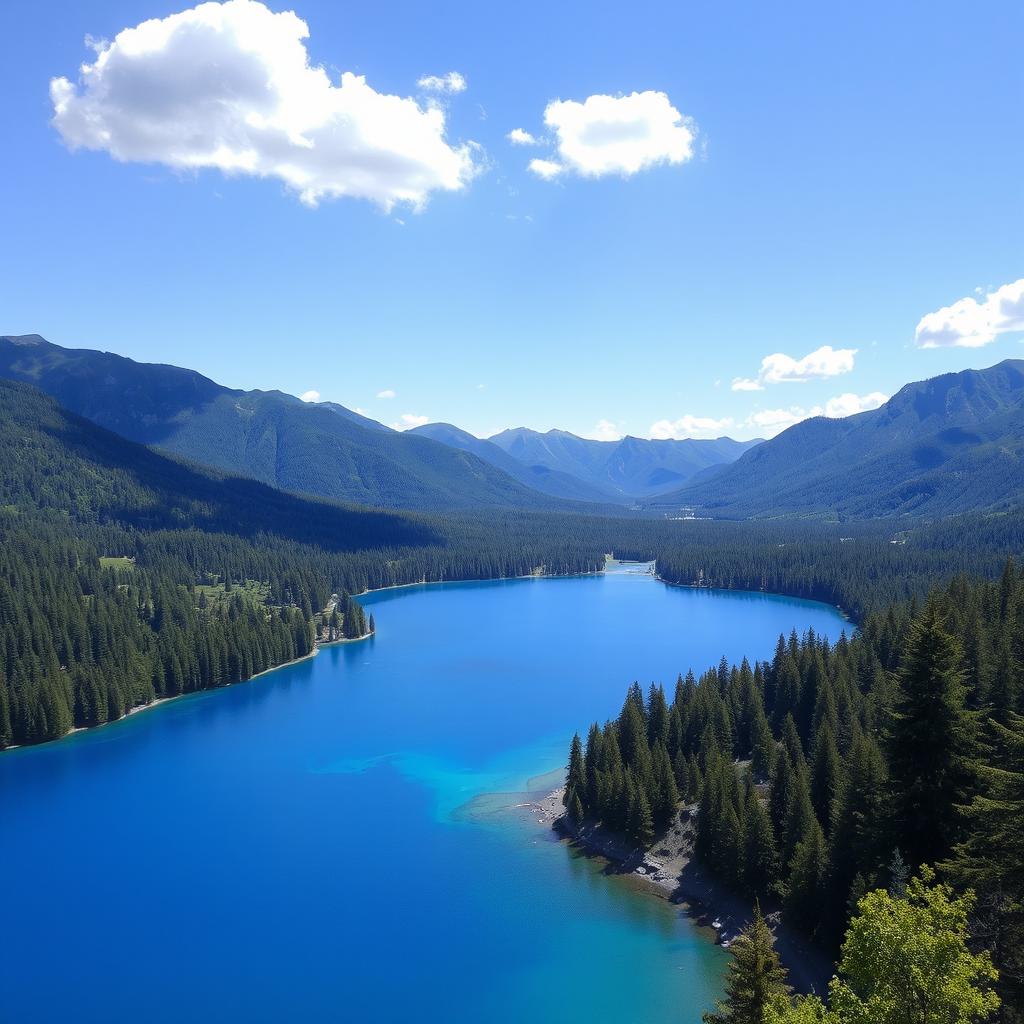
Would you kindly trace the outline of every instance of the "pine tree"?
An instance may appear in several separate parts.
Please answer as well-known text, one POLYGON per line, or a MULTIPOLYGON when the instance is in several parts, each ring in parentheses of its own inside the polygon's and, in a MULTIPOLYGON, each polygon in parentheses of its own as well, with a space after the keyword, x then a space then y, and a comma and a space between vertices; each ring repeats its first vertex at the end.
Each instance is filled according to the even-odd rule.
POLYGON ((578 732, 573 737, 570 750, 570 756, 567 774, 565 791, 563 795, 563 804, 568 807, 574 795, 585 794, 586 790, 586 779, 581 741, 578 732))
POLYGON ((970 801, 976 768, 976 725, 974 715, 966 709, 961 646, 943 627, 938 603, 933 600, 912 624, 899 670, 899 687, 887 740, 889 771, 896 824, 906 845, 911 866, 934 860, 948 851, 959 823, 955 806, 970 801))
POLYGON ((772 770, 776 748, 776 743, 766 716, 762 707, 758 706, 752 721, 750 739, 751 749, 752 771, 758 780, 768 779, 772 770))
POLYGON ((833 803, 837 794, 841 772, 839 753, 831 727, 826 722, 816 736, 812 766, 811 791, 812 803, 819 821, 823 824, 826 830, 830 829, 833 803))
POLYGON ((791 860, 797 844, 807 837, 812 822, 816 820, 810 796, 809 784, 805 774, 801 773, 795 777, 792 797, 786 814, 785 825, 785 838, 781 850, 783 860, 786 864, 791 860))
POLYGON ((977 913, 984 921, 986 942, 1003 976, 1024 984, 1024 717, 1011 714, 1006 725, 991 722, 999 760, 1013 768, 984 767, 981 771, 981 791, 962 812, 966 822, 965 839, 955 847, 950 861, 943 866, 957 882, 982 894, 977 913))
POLYGON ((713 861, 716 871, 731 884, 740 885, 743 875, 744 832, 733 801, 727 800, 723 811, 718 820, 713 847, 713 861))
POLYGON ((772 933, 761 913, 759 904, 755 904, 753 920, 732 943, 731 950, 732 955, 725 984, 726 999, 718 1005, 717 1012, 703 1014, 704 1024, 763 1024, 766 1009, 773 1002, 781 998, 787 998, 790 990, 786 982, 787 975, 774 948, 772 933))
POLYGON ((777 841, 782 849, 786 846, 786 822, 796 783, 791 762, 786 750, 782 747, 775 759, 769 793, 769 813, 777 841))
POLYGON ((641 847, 645 849, 649 847, 654 838, 654 825, 650 807, 646 794, 641 786, 634 785, 630 800, 626 830, 627 836, 641 847))
POLYGON ((766 809, 754 791, 747 800, 743 825, 743 881, 747 891, 757 895, 766 893, 778 877, 778 858, 772 826, 766 809))
POLYGON ((788 889, 786 899, 786 915, 809 930, 819 921, 822 908, 823 887, 826 875, 826 852, 824 836, 817 821, 813 819, 803 837, 796 847, 789 868, 788 889))
POLYGON ((680 798, 672 766, 665 746, 659 741, 655 746, 652 759, 653 795, 651 802, 654 823, 656 831, 663 831, 675 817, 680 798))
POLYGON ((574 790, 571 801, 568 808, 568 812, 570 819, 574 825, 579 825, 584 817, 584 809, 578 792, 574 790))

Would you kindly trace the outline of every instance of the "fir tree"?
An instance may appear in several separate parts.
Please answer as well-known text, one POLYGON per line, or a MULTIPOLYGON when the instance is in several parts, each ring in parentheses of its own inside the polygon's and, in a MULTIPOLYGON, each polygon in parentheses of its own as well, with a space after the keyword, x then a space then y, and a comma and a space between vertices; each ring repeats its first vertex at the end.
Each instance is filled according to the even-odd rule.
POLYGON ((826 722, 816 736, 812 766, 811 791, 812 803, 817 816, 827 829, 831 826, 832 809, 839 785, 841 773, 839 753, 831 727, 826 722))
POLYGON ((743 824, 743 882, 748 892, 755 894, 766 894, 778 877, 778 858, 772 826, 766 809, 753 791, 747 800, 743 824))
POLYGON ((650 806, 645 792, 642 787, 634 785, 629 801, 629 806, 626 830, 627 836, 639 846, 645 849, 649 847, 654 838, 654 826, 650 806))
POLYGON ((816 820, 811 820, 803 837, 796 846, 789 867, 788 889, 786 899, 786 916, 811 931, 821 917, 823 890, 826 874, 826 850, 824 837, 820 826, 816 820))
POLYGON ((955 847, 951 860, 943 867, 957 882, 982 894, 976 912, 984 926, 986 944, 1002 967, 1003 976, 1019 985, 1024 984, 1024 717, 1011 714, 1005 726, 996 722, 991 722, 998 759, 1010 767, 985 766, 981 770, 981 791, 962 812, 965 820, 965 839, 955 847))
POLYGON ((565 791, 563 795, 563 804, 568 807, 574 795, 585 794, 586 790, 586 777, 582 747, 579 735, 577 732, 573 737, 570 750, 570 756, 567 774, 565 791))
POLYGON ((780 998, 788 998, 789 988, 786 982, 787 975, 774 948, 772 933, 761 913, 759 904, 755 904, 753 920, 732 943, 730 951, 732 955, 725 984, 725 999, 718 1005, 717 1012, 703 1014, 704 1024, 763 1024, 766 1008, 780 998))
POLYGON ((966 709, 961 646, 944 628, 937 602, 931 600, 922 615, 912 623, 899 673, 899 688, 887 740, 889 771, 896 822, 914 866, 947 852, 959 825, 955 806, 969 801, 974 780, 976 751, 974 715, 966 709))

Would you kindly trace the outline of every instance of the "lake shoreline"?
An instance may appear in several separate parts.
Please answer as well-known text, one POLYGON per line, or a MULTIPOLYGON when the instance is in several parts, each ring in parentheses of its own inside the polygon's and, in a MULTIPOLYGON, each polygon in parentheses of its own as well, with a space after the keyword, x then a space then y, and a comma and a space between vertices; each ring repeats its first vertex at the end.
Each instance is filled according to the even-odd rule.
POLYGON ((655 571, 650 574, 653 578, 667 586, 696 591, 714 591, 723 593, 754 594, 783 597, 795 600, 804 600, 823 605, 836 610, 843 619, 848 622, 856 629, 858 624, 851 613, 838 604, 834 604, 815 598, 809 598, 798 595, 788 594, 776 591, 739 589, 716 587, 693 583, 685 583, 668 580, 655 571))
POLYGON ((11 751, 40 748, 51 744, 60 742, 78 734, 95 731, 122 722, 131 717, 197 694, 210 693, 250 683, 261 677, 273 672, 302 663, 317 656, 322 648, 351 643, 358 643, 370 638, 375 634, 369 632, 359 637, 353 638, 343 638, 333 641, 316 642, 313 650, 306 654, 267 668, 246 678, 217 686, 160 697, 146 703, 135 705, 118 718, 94 725, 76 726, 59 737, 34 744, 14 744, 0 750, 0 756, 11 751))
MULTIPOLYGON (((118 718, 94 725, 75 726, 63 735, 40 743, 26 744, 14 744, 0 749, 0 755, 16 750, 44 747, 49 744, 59 742, 77 734, 94 731, 123 721, 132 716, 199 693, 207 693, 250 682, 269 673, 295 665, 315 657, 321 648, 343 644, 363 642, 376 634, 369 632, 362 636, 354 638, 340 638, 334 641, 315 642, 314 649, 307 654, 270 667, 245 679, 222 685, 159 698, 132 707, 118 718)), ((512 577, 495 577, 483 579, 457 579, 429 581, 425 580, 365 590, 354 596, 359 597, 392 590, 451 583, 482 582, 497 582, 512 580, 574 578, 600 575, 605 573, 603 569, 585 573, 559 574, 533 573, 512 577)))
MULTIPOLYGON (((751 920, 753 908, 746 899, 727 887, 708 870, 697 862, 692 853, 692 820, 695 805, 683 808, 678 821, 646 851, 592 822, 585 821, 576 827, 569 821, 562 803, 564 785, 528 804, 540 823, 552 829, 561 839, 589 858, 597 857, 607 861, 606 874, 626 876, 641 883, 644 890, 654 896, 679 906, 696 925, 713 931, 716 943, 728 948, 739 933, 751 920)), ((824 994, 834 971, 834 964, 826 953, 794 929, 781 922, 780 907, 774 902, 764 901, 762 908, 774 931, 776 948, 789 973, 789 982, 798 992, 824 994)))
MULTIPOLYGON (((91 732, 122 721, 134 715, 157 708, 186 697, 248 683, 265 675, 300 663, 316 656, 322 647, 361 642, 376 634, 368 633, 356 638, 340 638, 334 641, 316 642, 312 651, 307 654, 270 667, 245 679, 222 685, 159 698, 131 707, 121 717, 94 725, 74 727, 59 737, 34 744, 15 744, 0 749, 0 756, 12 751, 46 746, 85 732, 91 732)), ((607 570, 603 568, 595 571, 575 573, 532 573, 509 577, 491 577, 480 579, 423 580, 365 590, 354 596, 359 597, 395 590, 456 583, 480 583, 514 581, 582 578, 605 575, 607 570)), ((649 572, 635 575, 645 575, 666 586, 696 591, 705 590, 726 593, 748 593, 793 598, 793 595, 762 591, 735 590, 701 586, 670 581, 660 576, 653 567, 649 572)), ((655 566, 657 561, 636 561, 608 558, 606 564, 655 566)), ((847 612, 839 606, 807 598, 796 598, 835 608, 844 619, 856 625, 847 612)))

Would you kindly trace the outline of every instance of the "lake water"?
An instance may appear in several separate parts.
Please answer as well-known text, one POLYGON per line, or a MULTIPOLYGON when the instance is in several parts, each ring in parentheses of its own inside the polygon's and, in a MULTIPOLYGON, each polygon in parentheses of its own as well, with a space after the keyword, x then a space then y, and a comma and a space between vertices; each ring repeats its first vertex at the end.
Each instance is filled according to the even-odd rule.
POLYGON ((362 1022, 696 1024, 718 994, 727 957, 677 909, 602 871, 527 817, 494 808, 521 798, 481 796, 548 786, 539 776, 563 764, 571 732, 617 713, 630 681, 674 683, 677 672, 716 664, 720 657, 769 657, 779 633, 809 627, 836 639, 845 625, 836 611, 819 604, 769 596, 676 589, 634 572, 590 577, 458 584, 392 590, 366 597, 379 627, 374 640, 324 649, 318 657, 229 689, 195 695, 51 745, 0 754, 0 875, 3 891, 0 1018, 15 1022, 362 1022))

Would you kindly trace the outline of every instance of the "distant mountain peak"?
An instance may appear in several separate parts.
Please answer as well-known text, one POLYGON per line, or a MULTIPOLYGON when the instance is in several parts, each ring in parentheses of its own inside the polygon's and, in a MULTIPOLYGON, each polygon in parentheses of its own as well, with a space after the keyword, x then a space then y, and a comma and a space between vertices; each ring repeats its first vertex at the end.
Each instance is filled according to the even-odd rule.
POLYGON ((956 371, 906 385, 881 407, 843 418, 814 417, 794 425, 722 469, 696 479, 652 502, 664 507, 697 507, 703 514, 728 518, 772 517, 789 515, 857 518, 916 515, 933 517, 970 511, 1001 510, 1024 503, 1024 360, 1010 358, 986 369, 956 371))

